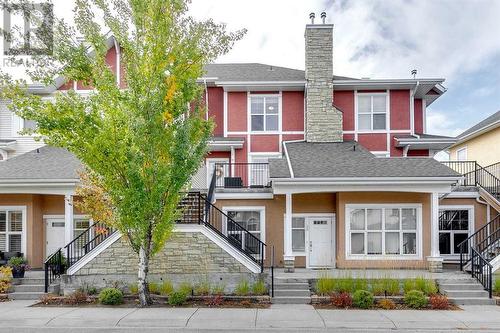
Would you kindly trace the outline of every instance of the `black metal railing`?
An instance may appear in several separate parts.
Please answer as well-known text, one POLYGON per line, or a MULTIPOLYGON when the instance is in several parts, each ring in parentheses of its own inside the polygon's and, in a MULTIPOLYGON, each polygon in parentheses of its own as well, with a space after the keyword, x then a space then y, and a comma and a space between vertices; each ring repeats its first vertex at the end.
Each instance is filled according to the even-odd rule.
POLYGON ((489 259, 493 259, 492 255, 498 255, 499 253, 488 252, 491 251, 497 251, 497 248, 500 244, 500 215, 498 215, 462 242, 457 245, 460 250, 460 268, 462 271, 471 260, 471 254, 469 250, 470 248, 474 248, 489 259))
POLYGON ((44 263, 45 277, 45 288, 44 286, 45 293, 47 293, 50 285, 58 278, 60 278, 61 274, 64 274, 66 270, 66 261, 63 255, 62 249, 60 248, 52 254, 46 259, 44 263))
POLYGON ((478 166, 478 169, 476 171, 476 176, 477 186, 479 186, 485 190, 497 200, 500 201, 500 180, 484 168, 478 166))
POLYGON ((88 228, 82 232, 68 244, 65 247, 67 263, 67 268, 71 267, 74 264, 100 244, 112 234, 116 231, 109 226, 105 224, 100 222, 96 222, 88 228))
POLYGON ((266 188, 271 186, 269 178, 269 163, 215 163, 215 188, 266 188))
POLYGON ((471 246, 471 273, 472 277, 477 279, 483 286, 485 290, 487 290, 489 294, 489 298, 492 298, 492 288, 493 282, 492 276, 493 272, 492 270, 492 266, 486 258, 478 251, 471 246))
POLYGON ((257 230, 253 233, 208 201, 208 199, 199 192, 189 192, 180 204, 184 210, 182 218, 177 221, 177 223, 184 224, 193 224, 191 223, 203 224, 211 229, 228 241, 232 245, 249 258, 260 266, 263 272, 265 251, 266 246, 254 233, 258 233, 257 230))
POLYGON ((460 183, 461 186, 477 186, 476 172, 478 165, 476 161, 443 161, 442 163, 458 173, 464 176, 464 179, 460 183))
POLYGON ((500 162, 498 162, 484 167, 485 171, 486 170, 495 177, 500 179, 500 162))

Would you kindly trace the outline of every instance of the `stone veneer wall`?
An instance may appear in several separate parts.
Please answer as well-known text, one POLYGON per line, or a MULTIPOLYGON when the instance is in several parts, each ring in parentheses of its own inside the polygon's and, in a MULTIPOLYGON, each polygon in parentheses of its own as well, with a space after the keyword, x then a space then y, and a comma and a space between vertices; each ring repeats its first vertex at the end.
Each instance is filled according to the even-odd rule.
POLYGON ((329 24, 318 24, 316 25, 307 25, 305 33, 305 74, 307 83, 306 96, 306 140, 309 142, 339 142, 343 141, 342 125, 342 113, 333 106, 333 25, 329 24))
MULTIPOLYGON (((200 232, 175 232, 165 245, 164 249, 151 260, 149 273, 151 281, 170 280, 175 286, 185 281, 194 284, 207 280, 213 284, 224 284, 227 291, 233 290, 237 283, 243 279, 253 282, 259 278, 265 278, 258 274, 253 273, 224 250, 200 232)), ((61 289, 66 294, 80 287, 88 285, 99 288, 115 285, 125 287, 137 280, 138 257, 127 244, 126 240, 122 238, 110 246, 72 276, 65 275, 62 279, 61 289)))

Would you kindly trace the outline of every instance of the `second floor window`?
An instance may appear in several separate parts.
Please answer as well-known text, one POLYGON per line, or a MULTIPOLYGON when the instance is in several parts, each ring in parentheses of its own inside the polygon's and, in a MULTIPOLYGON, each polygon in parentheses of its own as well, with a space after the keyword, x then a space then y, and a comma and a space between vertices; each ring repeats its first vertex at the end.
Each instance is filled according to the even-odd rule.
POLYGON ((279 127, 279 96, 252 96, 250 105, 251 107, 250 114, 251 112, 251 131, 278 131, 279 127))
POLYGON ((379 93, 369 94, 364 93, 358 94, 357 103, 358 115, 357 113, 358 130, 362 131, 381 130, 386 130, 386 115, 387 111, 386 94, 384 93, 379 93))

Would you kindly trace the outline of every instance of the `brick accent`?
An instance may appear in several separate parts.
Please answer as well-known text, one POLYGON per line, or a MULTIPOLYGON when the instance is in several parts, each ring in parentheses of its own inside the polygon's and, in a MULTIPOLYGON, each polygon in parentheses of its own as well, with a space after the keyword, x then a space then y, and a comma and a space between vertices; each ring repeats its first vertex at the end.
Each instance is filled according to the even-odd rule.
POLYGON ((305 33, 305 72, 307 84, 306 95, 306 140, 309 142, 339 142, 343 141, 342 128, 342 113, 333 106, 333 25, 325 24, 318 25, 307 25, 305 33))
MULTIPOLYGON (((153 275, 174 274, 231 273, 251 273, 247 268, 231 256, 224 250, 200 233, 182 232, 175 232, 165 245, 164 249, 157 254, 151 261, 149 273, 153 275)), ((138 267, 138 257, 123 238, 114 243, 76 273, 75 275, 136 275, 138 267)))

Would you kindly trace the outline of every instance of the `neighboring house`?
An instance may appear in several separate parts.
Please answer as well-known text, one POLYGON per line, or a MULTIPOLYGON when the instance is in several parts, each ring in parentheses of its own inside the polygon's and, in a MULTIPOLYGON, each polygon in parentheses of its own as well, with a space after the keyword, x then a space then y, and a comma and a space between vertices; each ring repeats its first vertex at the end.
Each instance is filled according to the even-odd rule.
POLYGON ((457 161, 475 161, 480 165, 484 167, 500 162, 500 111, 499 111, 486 118, 457 136, 455 143, 449 147, 450 160, 457 161))
MULTIPOLYGON (((444 93, 443 79, 357 79, 335 76, 332 51, 333 25, 312 23, 305 28, 305 71, 261 64, 213 64, 206 67, 206 75, 198 80, 206 88, 205 101, 216 126, 209 153, 192 182, 192 188, 204 194, 191 193, 185 201, 186 213, 176 228, 174 235, 151 269, 152 274, 186 279, 206 271, 216 280, 221 276, 238 278, 260 272, 263 266, 318 268, 427 268, 438 272, 444 263, 458 263, 460 256, 458 245, 496 216, 500 207, 497 194, 486 189, 486 198, 481 199, 480 184, 464 184, 462 175, 430 157, 454 143, 455 138, 426 134, 426 108, 444 93)), ((74 211, 72 205, 79 163, 72 155, 63 149, 47 147, 26 151, 37 147, 31 138, 11 136, 12 128, 21 128, 5 107, 0 110, 0 138, 4 159, 0 164, 0 250, 23 251, 33 267, 42 267, 43 260, 62 247, 69 260, 66 283, 122 278, 134 279, 136 275, 136 260, 122 242, 118 233, 110 233, 98 241, 88 242, 99 235, 84 214, 74 211)), ((32 92, 49 95, 71 89, 85 93, 85 87, 77 83, 60 80, 57 88, 32 87, 32 92)), ((120 84, 120 56, 111 37, 108 57, 120 84)))

